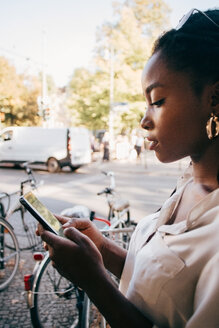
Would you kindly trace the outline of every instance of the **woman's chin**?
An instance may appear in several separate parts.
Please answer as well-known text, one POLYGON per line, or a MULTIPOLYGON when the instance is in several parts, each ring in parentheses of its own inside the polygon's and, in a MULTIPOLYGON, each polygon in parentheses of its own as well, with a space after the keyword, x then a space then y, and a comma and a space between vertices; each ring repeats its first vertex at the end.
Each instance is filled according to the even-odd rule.
POLYGON ((155 152, 155 154, 158 160, 162 163, 171 163, 176 161, 180 159, 181 159, 181 157, 173 156, 173 154, 163 154, 160 152, 155 152))

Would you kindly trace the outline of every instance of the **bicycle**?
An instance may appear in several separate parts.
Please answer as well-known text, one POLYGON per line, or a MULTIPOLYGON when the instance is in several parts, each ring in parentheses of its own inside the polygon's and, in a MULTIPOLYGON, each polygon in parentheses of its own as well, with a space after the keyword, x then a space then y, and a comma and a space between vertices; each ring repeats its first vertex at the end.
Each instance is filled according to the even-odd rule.
MULTIPOLYGON (((86 328, 91 327, 92 321, 99 315, 96 313, 94 314, 93 306, 86 294, 79 288, 61 276, 52 266, 48 253, 46 251, 45 255, 36 253, 34 257, 37 262, 32 274, 24 276, 25 289, 27 293, 27 303, 30 310, 31 319, 33 327, 41 328, 50 327, 69 327, 86 328)), ((106 176, 110 177, 110 186, 98 193, 98 195, 105 194, 109 208, 108 218, 106 219, 96 217, 94 212, 83 206, 76 206, 70 209, 64 210, 61 214, 67 216, 90 217, 91 220, 103 222, 104 226, 101 230, 106 237, 111 238, 123 245, 126 249, 135 226, 135 224, 130 220, 129 203, 121 199, 115 191, 115 180, 113 172, 103 172, 106 176)), ((105 319, 100 315, 101 328, 106 326, 105 319)))
POLYGON ((37 185, 36 180, 31 169, 26 162, 23 166, 28 177, 28 178, 21 182, 19 190, 10 194, 6 193, 0 193, 0 291, 4 290, 11 282, 16 274, 19 265, 20 257, 20 252, 24 250, 30 250, 34 251, 40 248, 42 243, 39 237, 35 235, 36 225, 35 221, 32 217, 20 203, 21 202, 16 202, 14 206, 10 209, 11 200, 13 196, 19 195, 20 196, 24 194, 24 190, 27 185, 32 189, 36 189, 37 185), (20 221, 22 225, 19 225, 20 221))

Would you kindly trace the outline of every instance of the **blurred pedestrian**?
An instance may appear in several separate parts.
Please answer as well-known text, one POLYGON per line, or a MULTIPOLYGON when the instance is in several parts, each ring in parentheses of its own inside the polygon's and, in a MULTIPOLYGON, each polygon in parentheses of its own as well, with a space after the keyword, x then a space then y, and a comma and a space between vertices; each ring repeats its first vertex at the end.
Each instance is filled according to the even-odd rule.
POLYGON ((103 150, 103 161, 109 161, 110 159, 110 147, 109 138, 109 134, 110 133, 106 132, 105 133, 102 140, 103 150))
POLYGON ((136 137, 134 149, 135 149, 137 154, 137 158, 140 158, 140 156, 144 146, 144 139, 143 137, 139 132, 136 137))

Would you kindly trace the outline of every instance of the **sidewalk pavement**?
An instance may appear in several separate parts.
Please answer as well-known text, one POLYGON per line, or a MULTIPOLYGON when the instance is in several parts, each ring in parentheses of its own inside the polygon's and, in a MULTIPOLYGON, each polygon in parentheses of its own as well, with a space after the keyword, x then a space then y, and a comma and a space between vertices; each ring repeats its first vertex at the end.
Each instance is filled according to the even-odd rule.
POLYGON ((158 171, 161 173, 166 172, 170 175, 174 175, 178 176, 178 174, 182 173, 189 164, 190 160, 189 158, 185 158, 181 160, 171 163, 161 163, 156 157, 155 152, 145 150, 141 155, 141 159, 115 159, 112 161, 107 162, 107 161, 103 162, 100 158, 93 162, 91 165, 98 166, 102 164, 108 166, 116 167, 117 171, 120 171, 119 166, 121 167, 121 170, 125 170, 126 172, 135 173, 149 174, 151 172, 158 171))

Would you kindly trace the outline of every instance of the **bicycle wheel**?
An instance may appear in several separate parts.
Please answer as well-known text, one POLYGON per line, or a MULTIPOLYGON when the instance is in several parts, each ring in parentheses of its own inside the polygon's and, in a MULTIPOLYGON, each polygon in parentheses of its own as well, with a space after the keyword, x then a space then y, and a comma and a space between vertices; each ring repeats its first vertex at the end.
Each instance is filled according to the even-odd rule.
POLYGON ((17 239, 13 231, 13 228, 4 220, 0 218, 0 291, 1 291, 7 287, 10 283, 14 277, 17 271, 19 263, 20 255, 18 243, 17 239), (8 244, 13 245, 13 250, 12 248, 7 246, 8 244))
POLYGON ((32 325, 36 328, 50 327, 52 328, 71 327, 71 328, 75 327, 79 328, 80 326, 82 308, 83 304, 84 292, 60 275, 53 267, 50 258, 47 256, 40 267, 33 284, 33 306, 30 310, 32 325))
POLYGON ((85 294, 84 299, 83 309, 82 314, 81 328, 106 328, 106 323, 105 319, 101 314, 95 305, 90 301, 89 297, 85 294))
MULTIPOLYGON (((8 222, 12 225, 14 229, 14 233, 15 233, 19 243, 20 250, 42 250, 42 242, 40 237, 36 236, 35 232, 37 227, 37 222, 35 218, 22 206, 18 206, 17 208, 10 213, 7 217, 8 222)), ((13 245, 8 244, 8 246, 13 248, 13 245)))

